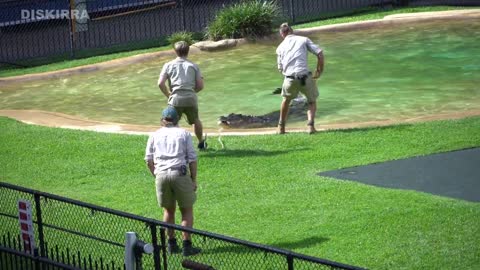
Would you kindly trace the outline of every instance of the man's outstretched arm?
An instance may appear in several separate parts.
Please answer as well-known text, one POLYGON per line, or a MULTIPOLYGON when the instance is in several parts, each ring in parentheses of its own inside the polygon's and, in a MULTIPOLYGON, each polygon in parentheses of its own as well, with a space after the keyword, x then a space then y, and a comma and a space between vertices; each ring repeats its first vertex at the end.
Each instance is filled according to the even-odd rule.
POLYGON ((313 77, 314 79, 318 79, 321 75, 323 73, 324 67, 324 58, 323 51, 320 51, 317 55, 317 65, 314 76, 313 77))

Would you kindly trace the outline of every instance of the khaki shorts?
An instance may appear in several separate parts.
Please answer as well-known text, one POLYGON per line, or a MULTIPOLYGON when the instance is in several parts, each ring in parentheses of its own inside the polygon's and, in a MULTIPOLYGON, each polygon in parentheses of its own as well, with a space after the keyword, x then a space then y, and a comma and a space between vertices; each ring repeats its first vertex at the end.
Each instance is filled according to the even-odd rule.
POLYGON ((179 115, 179 120, 184 113, 186 115, 188 124, 190 125, 194 124, 199 117, 198 112, 198 103, 196 94, 194 92, 190 91, 177 90, 176 92, 169 97, 168 104, 174 107, 179 115))
POLYGON ((285 98, 290 100, 296 98, 300 92, 307 98, 307 102, 315 102, 319 96, 319 92, 316 83, 313 79, 311 74, 309 74, 305 81, 305 85, 301 85, 301 80, 295 79, 285 77, 282 87, 282 91, 281 95, 285 98))
POLYGON ((195 107, 179 107, 175 106, 175 108, 179 116, 179 120, 181 118, 183 114, 185 114, 187 119, 188 124, 190 125, 194 124, 199 117, 198 116, 198 107, 194 106, 195 107))
POLYGON ((156 190, 157 200, 160 207, 167 208, 174 208, 177 201, 180 208, 192 208, 196 200, 196 194, 194 190, 192 180, 190 176, 186 175, 180 175, 180 171, 174 171, 170 173, 158 173, 156 176, 156 190))

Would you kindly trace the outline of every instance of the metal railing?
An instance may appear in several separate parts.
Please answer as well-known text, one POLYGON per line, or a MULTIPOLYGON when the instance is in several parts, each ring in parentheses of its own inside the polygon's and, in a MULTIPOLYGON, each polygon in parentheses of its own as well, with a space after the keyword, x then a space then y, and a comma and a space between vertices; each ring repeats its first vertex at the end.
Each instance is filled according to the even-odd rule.
MULTIPOLYGON (((165 44, 166 37, 179 31, 203 32, 218 11, 228 5, 239 2, 239 0, 73 0, 0 0, 0 64, 5 63, 24 65, 36 63, 28 60, 53 61, 61 59, 94 55, 110 52, 143 48, 165 44)), ((372 6, 405 5, 479 5, 480 0, 312 0, 277 0, 281 13, 285 19, 294 23, 298 23, 336 16, 359 9, 372 6)))
POLYGON ((169 224, 163 222, 70 199, 9 184, 0 182, 0 269, 124 269, 125 247, 125 232, 135 232, 139 238, 153 246, 153 254, 141 256, 142 269, 184 269, 182 265, 189 264, 207 265, 214 269, 255 269, 361 269, 361 268, 301 254, 213 233, 169 224), (191 232, 193 245, 202 249, 201 253, 194 256, 184 257, 180 254, 168 254, 166 248, 166 231, 169 227, 175 229, 176 238, 181 242, 181 232, 191 232), (19 202, 30 202, 31 208, 32 239, 29 243, 33 248, 32 252, 26 248, 24 233, 19 224, 19 202))

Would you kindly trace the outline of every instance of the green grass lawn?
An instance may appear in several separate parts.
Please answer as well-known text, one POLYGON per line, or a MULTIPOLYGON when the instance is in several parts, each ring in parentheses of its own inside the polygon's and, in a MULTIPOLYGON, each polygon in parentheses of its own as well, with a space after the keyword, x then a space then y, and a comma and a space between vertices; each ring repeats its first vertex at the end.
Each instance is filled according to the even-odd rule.
MULTIPOLYGON (((452 121, 437 121, 410 125, 322 132, 312 136, 305 134, 242 136, 222 137, 226 148, 222 149, 215 136, 210 138, 210 151, 199 153, 199 185, 195 224, 197 228, 349 264, 375 269, 478 269, 480 265, 480 204, 412 191, 388 189, 316 176, 317 172, 372 163, 480 146, 480 116, 452 121)), ((149 175, 143 160, 146 136, 122 135, 58 129, 28 125, 6 118, 0 118, 0 181, 11 183, 147 217, 161 219, 161 212, 156 203, 153 178, 149 175)))
MULTIPOLYGON (((0 68, 0 77, 8 77, 29 74, 46 72, 59 70, 93 64, 140 54, 172 49, 170 45, 167 46, 155 47, 147 49, 120 52, 78 59, 58 61, 50 64, 24 68, 0 68)), ((432 7, 413 7, 389 9, 367 9, 356 11, 355 15, 344 16, 307 23, 294 26, 295 30, 296 29, 327 25, 350 22, 371 20, 376 19, 380 19, 387 15, 403 13, 426 12, 465 9, 467 7, 437 6, 432 7)))

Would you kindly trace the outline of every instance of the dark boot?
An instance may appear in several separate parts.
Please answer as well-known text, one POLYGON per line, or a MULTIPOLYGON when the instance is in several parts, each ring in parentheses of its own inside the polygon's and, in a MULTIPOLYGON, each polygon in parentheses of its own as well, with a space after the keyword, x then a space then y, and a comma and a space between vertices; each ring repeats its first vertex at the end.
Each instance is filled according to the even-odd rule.
POLYGON ((278 126, 277 127, 277 134, 283 134, 287 133, 285 131, 285 123, 283 122, 279 122, 278 126))
POLYGON ((177 243, 176 239, 169 239, 168 241, 167 252, 170 254, 177 254, 181 252, 180 248, 177 243))
POLYGON ((198 147, 199 150, 206 150, 208 146, 208 143, 207 145, 206 140, 201 140, 203 141, 199 142, 198 147))
POLYGON ((309 134, 313 134, 317 132, 317 130, 315 128, 314 121, 310 121, 307 123, 308 133, 309 134))
POLYGON ((183 256, 190 256, 195 255, 201 252, 201 249, 192 246, 192 242, 189 240, 184 240, 183 243, 183 256))

